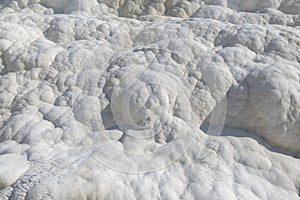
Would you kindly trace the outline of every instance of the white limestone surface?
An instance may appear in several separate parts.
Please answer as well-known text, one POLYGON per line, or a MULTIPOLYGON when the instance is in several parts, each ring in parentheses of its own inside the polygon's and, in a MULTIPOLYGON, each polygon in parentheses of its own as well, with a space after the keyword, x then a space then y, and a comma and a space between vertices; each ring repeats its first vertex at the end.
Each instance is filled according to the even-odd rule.
POLYGON ((72 0, 1 0, 0 5, 0 199, 60 200, 65 199, 163 199, 228 200, 237 199, 253 200, 257 199, 300 200, 300 0, 265 0, 261 1, 231 0, 72 0))

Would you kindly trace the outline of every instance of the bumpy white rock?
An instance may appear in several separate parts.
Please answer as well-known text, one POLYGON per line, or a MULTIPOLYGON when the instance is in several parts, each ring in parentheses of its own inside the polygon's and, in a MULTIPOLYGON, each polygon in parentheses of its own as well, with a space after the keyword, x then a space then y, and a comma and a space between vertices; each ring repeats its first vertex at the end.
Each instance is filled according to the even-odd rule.
POLYGON ((54 199, 229 199, 283 199, 300 200, 300 0, 203 0, 21 0, 2 0, 0 4, 0 188, 0 199, 54 199), (226 126, 221 135, 222 124, 226 126))

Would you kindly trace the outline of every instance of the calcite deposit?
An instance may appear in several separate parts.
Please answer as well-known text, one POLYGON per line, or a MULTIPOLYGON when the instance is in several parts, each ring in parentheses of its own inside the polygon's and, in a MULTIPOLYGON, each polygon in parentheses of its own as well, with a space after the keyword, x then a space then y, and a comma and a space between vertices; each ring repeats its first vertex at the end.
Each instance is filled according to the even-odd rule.
POLYGON ((300 200, 300 0, 15 0, 0 0, 0 200, 83 200, 87 199, 108 200, 122 199, 205 200, 300 200))

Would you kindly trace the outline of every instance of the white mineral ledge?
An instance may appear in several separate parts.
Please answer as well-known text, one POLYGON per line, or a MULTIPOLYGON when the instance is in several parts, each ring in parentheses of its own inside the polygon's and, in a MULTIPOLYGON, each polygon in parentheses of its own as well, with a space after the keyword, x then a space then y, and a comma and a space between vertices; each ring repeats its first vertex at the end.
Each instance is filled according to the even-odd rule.
POLYGON ((300 0, 15 0, 0 0, 0 200, 180 200, 300 200, 300 0))
POLYGON ((26 156, 23 156, 19 154, 6 154, 0 156, 0 185, 1 189, 2 189, 11 185, 29 168, 29 164, 26 158, 26 156))

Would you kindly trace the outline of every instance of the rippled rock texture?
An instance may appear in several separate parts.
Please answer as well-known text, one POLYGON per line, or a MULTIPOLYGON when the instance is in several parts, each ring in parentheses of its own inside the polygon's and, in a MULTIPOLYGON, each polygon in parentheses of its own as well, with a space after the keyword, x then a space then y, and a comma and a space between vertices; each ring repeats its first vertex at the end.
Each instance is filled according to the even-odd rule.
POLYGON ((132 199, 241 200, 269 199, 280 200, 300 200, 300 0, 77 0, 21 0, 15 1, 1 0, 0 7, 0 199, 22 200, 103 199, 132 199))

